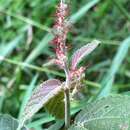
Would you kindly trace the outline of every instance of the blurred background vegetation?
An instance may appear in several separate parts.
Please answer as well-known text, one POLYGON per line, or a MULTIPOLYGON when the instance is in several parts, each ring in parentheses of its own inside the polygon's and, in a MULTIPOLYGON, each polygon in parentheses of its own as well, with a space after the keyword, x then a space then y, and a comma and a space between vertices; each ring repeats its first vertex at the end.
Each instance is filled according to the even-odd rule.
MULTIPOLYGON (((53 58, 55 54, 50 46, 50 42, 54 36, 50 33, 55 19, 55 10, 58 0, 0 0, 0 69, 0 113, 7 113, 17 118, 21 115, 24 106, 34 88, 45 80, 52 78, 58 78, 64 81, 64 74, 58 67, 46 65, 53 58)), ((116 93, 129 94, 130 88, 130 15, 130 0, 72 0, 69 2, 70 10, 69 19, 73 24, 69 33, 67 43, 69 47, 69 57, 78 48, 94 39, 97 39, 101 41, 101 45, 80 64, 87 66, 86 77, 84 82, 85 92, 85 96, 87 99, 105 96, 111 93, 116 93)), ((33 127, 37 130, 41 130, 41 126, 48 127, 48 122, 55 120, 51 115, 48 115, 43 109, 34 117, 33 122, 28 123, 28 126, 33 127)), ((81 107, 78 103, 72 103, 72 106, 77 109, 72 109, 72 112, 78 111, 81 107)))

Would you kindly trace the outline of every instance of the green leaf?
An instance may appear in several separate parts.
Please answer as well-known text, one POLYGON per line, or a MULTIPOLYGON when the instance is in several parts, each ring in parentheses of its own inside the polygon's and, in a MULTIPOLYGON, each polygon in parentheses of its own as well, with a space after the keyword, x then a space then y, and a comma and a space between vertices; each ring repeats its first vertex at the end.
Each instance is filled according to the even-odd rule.
POLYGON ((58 119, 64 119, 64 94, 62 90, 61 92, 49 101, 45 106, 46 110, 52 115, 56 117, 58 119))
POLYGON ((55 118, 51 116, 51 115, 47 113, 43 113, 41 118, 38 119, 28 123, 27 126, 28 128, 32 128, 40 126, 55 120, 55 118))
MULTIPOLYGON (((18 121, 12 117, 8 115, 0 115, 0 130, 16 130, 18 126, 18 121)), ((23 130, 27 130, 27 128, 23 127, 25 128, 20 129, 23 130)))
POLYGON ((21 121, 21 125, 22 124, 27 120, 29 119, 40 109, 54 97, 59 93, 63 90, 62 89, 61 82, 59 80, 55 79, 49 79, 51 80, 47 80, 47 81, 42 83, 39 87, 36 88, 32 94, 32 95, 29 100, 25 107, 24 112, 20 121, 21 121))
POLYGON ((104 98, 101 99, 94 102, 88 104, 77 116, 74 124, 69 130, 129 130, 130 128, 130 97, 128 96, 121 96, 117 95, 115 96, 111 96, 104 98))

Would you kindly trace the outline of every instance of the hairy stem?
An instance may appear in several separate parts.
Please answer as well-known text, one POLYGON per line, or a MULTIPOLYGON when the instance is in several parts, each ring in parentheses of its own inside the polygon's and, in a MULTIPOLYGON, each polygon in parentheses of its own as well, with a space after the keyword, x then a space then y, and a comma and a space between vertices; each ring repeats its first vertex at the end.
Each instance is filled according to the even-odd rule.
POLYGON ((65 126, 66 130, 69 128, 70 124, 70 90, 69 89, 70 83, 69 79, 70 81, 69 76, 69 70, 67 64, 65 66, 64 72, 65 70, 66 77, 66 81, 64 90, 65 104, 65 126))
POLYGON ((20 122, 22 121, 19 121, 18 128, 15 130, 21 130, 24 125, 24 121, 20 122))
POLYGON ((70 124, 70 102, 69 89, 67 88, 64 93, 65 97, 65 126, 66 130, 69 128, 70 124))

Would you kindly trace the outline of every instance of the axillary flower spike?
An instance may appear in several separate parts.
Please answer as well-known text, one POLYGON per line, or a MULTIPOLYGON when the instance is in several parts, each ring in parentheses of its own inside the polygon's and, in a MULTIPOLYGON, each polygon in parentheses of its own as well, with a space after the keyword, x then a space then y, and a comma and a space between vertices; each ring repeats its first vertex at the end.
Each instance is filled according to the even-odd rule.
MULTIPOLYGON (((67 21, 66 18, 68 15, 68 6, 65 2, 65 1, 61 0, 57 7, 56 14, 55 13, 56 17, 55 23, 53 27, 55 31, 55 36, 52 42, 54 46, 56 55, 55 62, 58 65, 63 69, 65 74, 66 80, 65 82, 62 82, 56 79, 50 79, 45 82, 43 82, 40 86, 35 89, 31 96, 26 105, 18 127, 17 130, 20 130, 22 126, 23 126, 25 121, 32 117, 38 110, 42 108, 43 104, 44 105, 46 106, 49 101, 55 97, 63 91, 64 93, 64 110, 65 125, 65 129, 67 130, 70 126, 71 119, 70 112, 70 94, 72 94, 79 91, 76 90, 79 90, 80 86, 82 86, 82 82, 84 77, 84 73, 85 67, 78 67, 79 63, 81 62, 83 58, 89 54, 97 47, 100 42, 96 40, 95 40, 88 44, 82 47, 75 52, 74 53, 71 59, 71 63, 70 64, 68 58, 67 54, 67 50, 66 41, 70 26, 70 21, 67 21)), ((2 57, 0 57, 0 60, 5 59, 2 57)), ((63 101, 62 99, 57 99, 62 101, 63 101)), ((52 110, 50 111, 54 114, 52 110)))
POLYGON ((56 18, 55 22, 54 27, 53 27, 56 32, 55 37, 52 42, 52 43, 55 47, 56 57, 55 63, 61 67, 59 68, 63 68, 63 70, 65 66, 66 54, 66 48, 67 48, 65 44, 68 31, 68 29, 66 25, 64 24, 66 24, 66 20, 65 19, 68 13, 66 12, 68 12, 67 9, 67 4, 64 3, 63 0, 61 0, 58 6, 57 5, 56 15, 55 13, 56 17, 56 18))

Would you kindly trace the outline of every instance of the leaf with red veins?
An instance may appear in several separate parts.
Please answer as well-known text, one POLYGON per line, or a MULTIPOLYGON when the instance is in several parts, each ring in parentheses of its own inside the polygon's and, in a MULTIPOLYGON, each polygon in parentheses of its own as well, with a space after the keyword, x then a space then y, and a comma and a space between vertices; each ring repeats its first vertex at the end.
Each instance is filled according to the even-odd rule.
POLYGON ((22 117, 22 121, 24 122, 30 118, 40 109, 47 103, 56 95, 60 92, 62 91, 62 89, 61 82, 59 80, 55 79, 50 79, 52 80, 47 80, 47 81, 42 83, 39 87, 36 88, 32 94, 32 95, 29 100, 24 110, 23 116, 22 117))
POLYGON ((99 45, 100 41, 96 40, 94 40, 90 43, 89 43, 86 45, 77 50, 72 57, 71 68, 73 70, 74 70, 78 67, 77 66, 82 59, 89 54, 99 45))

